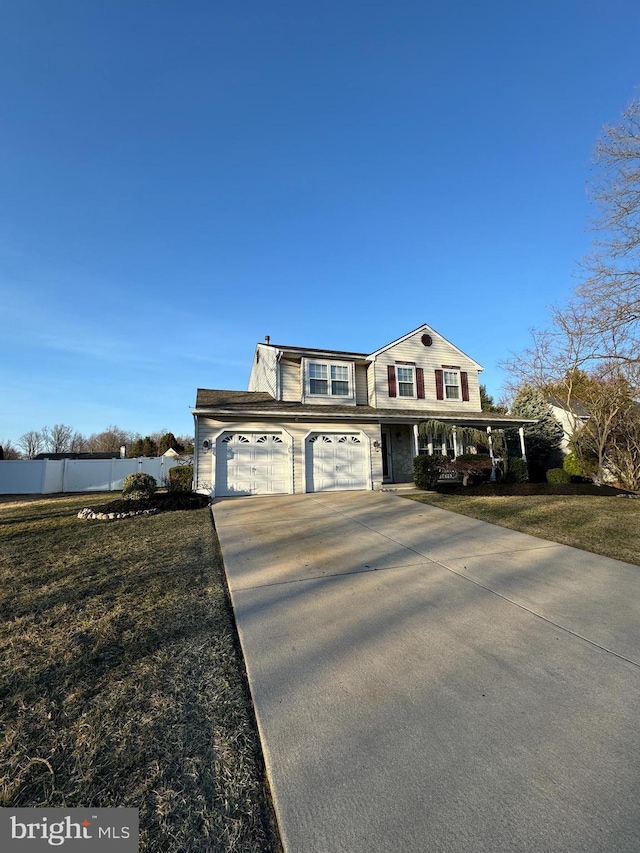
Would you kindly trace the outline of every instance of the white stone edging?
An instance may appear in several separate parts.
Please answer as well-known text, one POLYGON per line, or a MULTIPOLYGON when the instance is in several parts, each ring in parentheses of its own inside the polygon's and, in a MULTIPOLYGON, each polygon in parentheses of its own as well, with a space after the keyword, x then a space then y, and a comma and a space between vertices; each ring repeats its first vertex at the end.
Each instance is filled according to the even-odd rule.
POLYGON ((99 520, 104 521, 120 519, 142 515, 147 515, 159 513, 159 508, 155 508, 125 512, 96 512, 86 507, 78 512, 77 517, 83 520, 99 520))

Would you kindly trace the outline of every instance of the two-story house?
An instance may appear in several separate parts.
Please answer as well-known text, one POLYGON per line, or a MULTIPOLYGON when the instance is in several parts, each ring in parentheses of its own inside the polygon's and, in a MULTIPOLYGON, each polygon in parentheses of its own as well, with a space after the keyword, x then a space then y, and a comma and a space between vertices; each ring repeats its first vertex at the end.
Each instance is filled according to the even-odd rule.
POLYGON ((454 457, 468 450, 457 437, 455 427, 496 428, 521 427, 524 420, 482 411, 479 390, 480 365, 426 324, 371 353, 315 349, 271 344, 268 338, 256 348, 247 391, 198 389, 195 410, 195 488, 217 496, 311 492, 350 489, 379 489, 385 484, 411 482, 413 457, 421 453, 443 453, 454 457), (418 426, 436 421, 454 427, 440 433, 433 427, 430 434, 418 426))

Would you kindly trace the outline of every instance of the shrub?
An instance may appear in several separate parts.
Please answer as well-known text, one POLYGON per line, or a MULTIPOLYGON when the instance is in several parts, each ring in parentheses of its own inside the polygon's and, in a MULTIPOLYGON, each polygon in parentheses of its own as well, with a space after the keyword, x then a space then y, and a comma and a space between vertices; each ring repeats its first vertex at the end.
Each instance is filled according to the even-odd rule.
POLYGON ((582 458, 573 450, 566 454, 563 460, 563 470, 571 476, 580 480, 584 479, 591 480, 598 470, 597 459, 587 455, 582 458))
POLYGON ((184 492, 192 490, 193 472, 193 465, 179 465, 169 469, 168 488, 171 491, 177 491, 184 492))
POLYGON ((421 489, 432 489, 436 486, 442 470, 447 461, 444 457, 433 455, 422 454, 415 457, 413 461, 413 476, 415 485, 421 489))
POLYGON ((148 499, 155 493, 157 486, 155 479, 151 475, 144 473, 134 473, 129 475, 124 479, 122 493, 122 497, 127 500, 148 499))
POLYGON ((567 484, 571 482, 571 475, 562 468, 551 468, 546 473, 546 479, 549 484, 567 484))
POLYGON ((523 483, 528 481, 528 467, 526 462, 522 459, 518 457, 509 457, 506 461, 503 481, 508 484, 523 483))
POLYGON ((454 462, 455 471, 463 475, 463 485, 467 485, 470 477, 476 482, 488 479, 492 469, 492 460, 489 454, 464 454, 457 457, 454 462))

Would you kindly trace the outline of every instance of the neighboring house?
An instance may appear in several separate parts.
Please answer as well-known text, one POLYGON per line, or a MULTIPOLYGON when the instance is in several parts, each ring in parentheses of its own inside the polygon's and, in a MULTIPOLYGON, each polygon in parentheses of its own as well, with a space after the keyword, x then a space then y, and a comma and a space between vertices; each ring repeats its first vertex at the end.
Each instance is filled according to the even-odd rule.
POLYGON ((426 324, 369 354, 270 344, 269 339, 257 345, 247 391, 198 390, 195 409, 195 487, 216 496, 309 492, 351 489, 380 489, 384 484, 411 482, 413 458, 420 453, 442 453, 454 457, 468 450, 457 437, 455 429, 421 436, 420 423, 436 420, 449 426, 482 429, 518 427, 533 421, 481 411, 478 376, 482 366, 426 324))
POLYGON ((552 413, 563 429, 563 437, 559 448, 563 456, 569 452, 571 439, 583 428, 589 418, 588 412, 582 402, 576 399, 569 405, 559 397, 555 395, 549 395, 546 399, 552 413))

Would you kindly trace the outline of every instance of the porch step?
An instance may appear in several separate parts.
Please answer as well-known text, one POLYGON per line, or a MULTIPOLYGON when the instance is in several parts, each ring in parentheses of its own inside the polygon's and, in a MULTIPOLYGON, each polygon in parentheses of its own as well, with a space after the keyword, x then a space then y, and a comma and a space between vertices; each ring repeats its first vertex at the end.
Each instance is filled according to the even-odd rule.
POLYGON ((392 483, 388 484, 384 484, 380 487, 379 491, 384 492, 399 492, 420 491, 414 483, 392 483))

